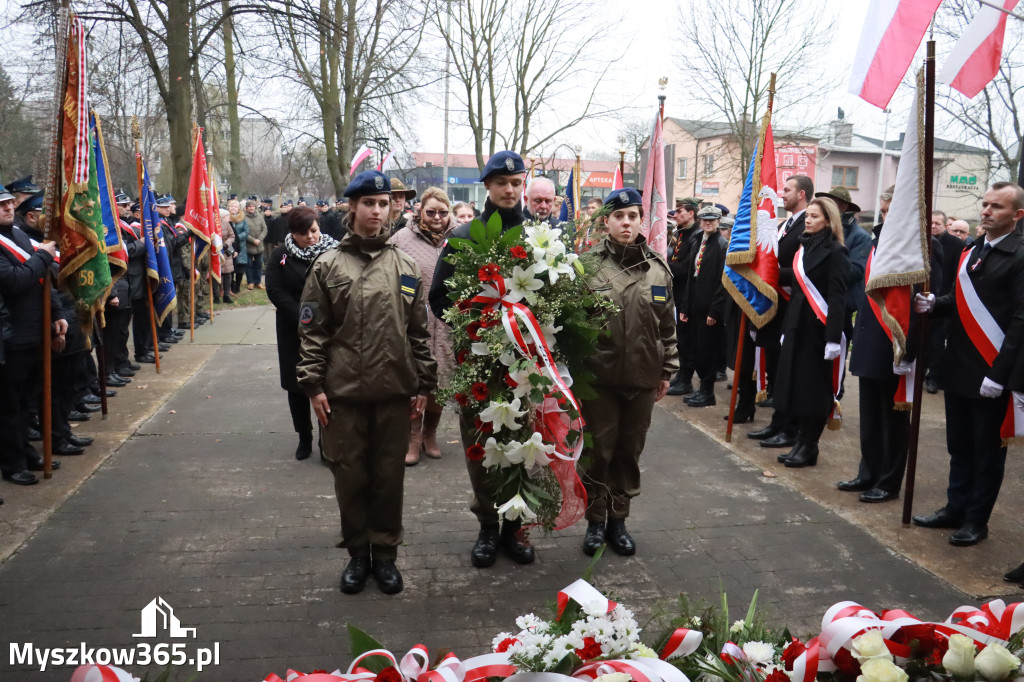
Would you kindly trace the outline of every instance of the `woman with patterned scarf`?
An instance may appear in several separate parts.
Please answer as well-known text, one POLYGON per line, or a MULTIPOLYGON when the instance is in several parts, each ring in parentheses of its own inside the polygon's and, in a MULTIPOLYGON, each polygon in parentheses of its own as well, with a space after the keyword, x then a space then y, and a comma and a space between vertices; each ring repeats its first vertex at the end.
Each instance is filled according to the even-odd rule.
POLYGON ((297 386, 295 373, 299 358, 299 343, 298 334, 300 301, 308 266, 321 254, 337 246, 338 242, 330 236, 320 232, 316 212, 309 207, 301 206, 288 213, 289 232, 284 242, 273 251, 266 270, 266 290, 271 301, 276 307, 276 325, 281 387, 286 390, 294 428, 299 435, 299 444, 294 457, 299 460, 307 459, 312 451, 312 425, 309 399, 297 386))

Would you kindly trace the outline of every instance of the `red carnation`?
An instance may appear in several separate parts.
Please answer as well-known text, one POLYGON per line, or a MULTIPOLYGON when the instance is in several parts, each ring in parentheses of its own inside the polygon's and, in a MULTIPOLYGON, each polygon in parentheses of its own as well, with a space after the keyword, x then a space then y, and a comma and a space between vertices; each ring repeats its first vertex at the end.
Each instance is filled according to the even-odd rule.
POLYGON ((376 682, 403 682, 403 676, 394 666, 388 666, 376 675, 376 682))
POLYGON ((465 450, 467 459, 474 461, 482 461, 485 455, 485 449, 479 444, 475 444, 465 450))
POLYGON ((510 252, 513 257, 519 259, 526 259, 528 256, 528 254, 524 247, 520 245, 516 245, 511 248, 510 252))
POLYGON ((458 310, 462 312, 465 312, 471 309, 472 305, 468 300, 463 299, 456 302, 455 304, 458 310))
POLYGON ((468 405, 469 400, 467 395, 463 393, 457 393, 453 396, 455 400, 459 405, 464 406, 468 405))
POLYGON ((474 423, 476 430, 480 432, 485 434, 489 434, 493 432, 493 424, 489 422, 484 422, 478 417, 474 417, 474 423))
POLYGON ((511 646, 518 643, 518 639, 510 637, 501 641, 495 649, 496 653, 503 653, 507 651, 511 646))
POLYGON ((729 653, 722 652, 720 655, 720 659, 728 665, 732 666, 735 665, 735 660, 729 653))
POLYGON ((775 669, 767 676, 764 682, 790 682, 789 676, 784 672, 778 669, 775 669))
POLYGON ((479 331, 482 326, 480 322, 474 321, 467 325, 466 330, 467 334, 471 340, 475 342, 480 340, 479 331))
POLYGON ((464 349, 458 352, 456 358, 457 363, 461 365, 465 362, 468 354, 468 351, 464 349))
POLYGON ((787 671, 793 671, 796 659, 806 651, 806 646, 800 640, 793 638, 791 643, 786 646, 782 653, 781 658, 787 671))
POLYGON ((584 637, 584 647, 575 650, 576 655, 584 662, 592 660, 596 658, 602 654, 601 646, 596 641, 594 637, 584 637))
POLYGON ((493 263, 488 263, 479 269, 478 274, 479 281, 485 282, 497 279, 500 275, 500 270, 499 266, 493 263))
POLYGON ((478 401, 486 400, 489 395, 489 391, 486 384, 482 382, 476 382, 470 387, 474 398, 478 401))

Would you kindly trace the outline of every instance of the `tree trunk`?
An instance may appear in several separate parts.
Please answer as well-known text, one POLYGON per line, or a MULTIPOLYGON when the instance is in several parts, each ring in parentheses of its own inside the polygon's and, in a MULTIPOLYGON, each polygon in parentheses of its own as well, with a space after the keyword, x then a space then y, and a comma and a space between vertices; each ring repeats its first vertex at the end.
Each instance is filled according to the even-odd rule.
POLYGON ((229 0, 222 0, 222 10, 224 14, 223 31, 224 55, 227 89, 227 102, 230 142, 228 165, 228 181, 231 191, 239 194, 242 190, 242 167, 240 143, 240 127, 238 111, 238 94, 235 75, 236 71, 233 44, 233 23, 230 13, 229 0))
POLYGON ((192 125, 190 39, 188 27, 191 21, 188 0, 166 0, 168 25, 176 28, 168 32, 166 39, 167 54, 168 94, 166 101, 166 114, 169 128, 171 159, 173 174, 172 192, 180 201, 184 201, 188 187, 191 164, 191 129, 192 125))

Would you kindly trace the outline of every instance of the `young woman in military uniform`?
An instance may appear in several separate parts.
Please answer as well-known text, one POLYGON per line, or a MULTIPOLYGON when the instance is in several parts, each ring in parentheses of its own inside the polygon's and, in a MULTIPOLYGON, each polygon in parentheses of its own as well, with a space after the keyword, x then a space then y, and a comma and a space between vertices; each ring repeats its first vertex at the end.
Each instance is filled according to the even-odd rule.
POLYGON ((641 196, 634 188, 613 192, 606 202, 608 236, 590 251, 598 260, 598 269, 588 282, 594 291, 613 300, 621 311, 609 321, 609 335, 601 337, 597 351, 588 361, 588 367, 594 374, 598 397, 582 403, 582 413, 593 439, 589 465, 582 475, 588 494, 587 529, 583 545, 583 552, 592 556, 605 540, 619 555, 634 555, 637 546, 624 526, 630 510, 630 500, 640 493, 639 457, 643 449, 654 405, 667 393, 670 378, 679 370, 671 271, 663 258, 650 249, 639 232, 642 217, 641 196))
POLYGON ((436 362, 431 358, 426 310, 426 294, 416 262, 398 249, 387 236, 391 186, 387 177, 374 170, 358 174, 344 192, 351 201, 349 231, 338 247, 318 257, 309 268, 299 310, 300 359, 297 369, 297 385, 308 395, 323 432, 324 453, 333 474, 341 518, 342 539, 338 546, 348 549, 351 559, 341 578, 341 592, 360 593, 371 571, 383 593, 392 594, 402 591, 402 577, 395 564, 398 546, 402 543, 402 509, 405 462, 411 419, 420 417, 436 384, 436 362))

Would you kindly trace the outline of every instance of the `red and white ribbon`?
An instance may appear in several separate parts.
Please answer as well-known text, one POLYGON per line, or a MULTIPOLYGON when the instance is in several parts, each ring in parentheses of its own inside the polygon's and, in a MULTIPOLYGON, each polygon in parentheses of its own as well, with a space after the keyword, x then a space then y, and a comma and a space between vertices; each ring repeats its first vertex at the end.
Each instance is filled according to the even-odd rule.
POLYGON ((76 669, 72 675, 71 682, 138 682, 139 678, 133 676, 129 673, 119 668, 113 666, 105 665, 88 664, 80 666, 76 669))
POLYGON ((560 620, 566 607, 571 599, 582 607, 592 604, 599 604, 605 613, 609 613, 616 608, 617 603, 609 599, 585 580, 579 579, 560 591, 557 596, 557 603, 556 620, 560 620))
POLYGON ((678 628, 670 637, 660 654, 660 658, 667 661, 686 656, 697 650, 703 639, 703 634, 699 631, 692 630, 684 628, 678 628))
POLYGON ((11 239, 1 234, 0 235, 0 246, 2 246, 15 256, 15 257, 20 263, 24 263, 32 256, 23 249, 15 242, 11 239))
POLYGON ((84 24, 77 16, 73 16, 69 40, 77 42, 77 88, 75 93, 77 110, 77 117, 75 131, 75 154, 72 183, 87 183, 89 178, 89 151, 91 146, 89 142, 87 83, 86 31, 84 24))

